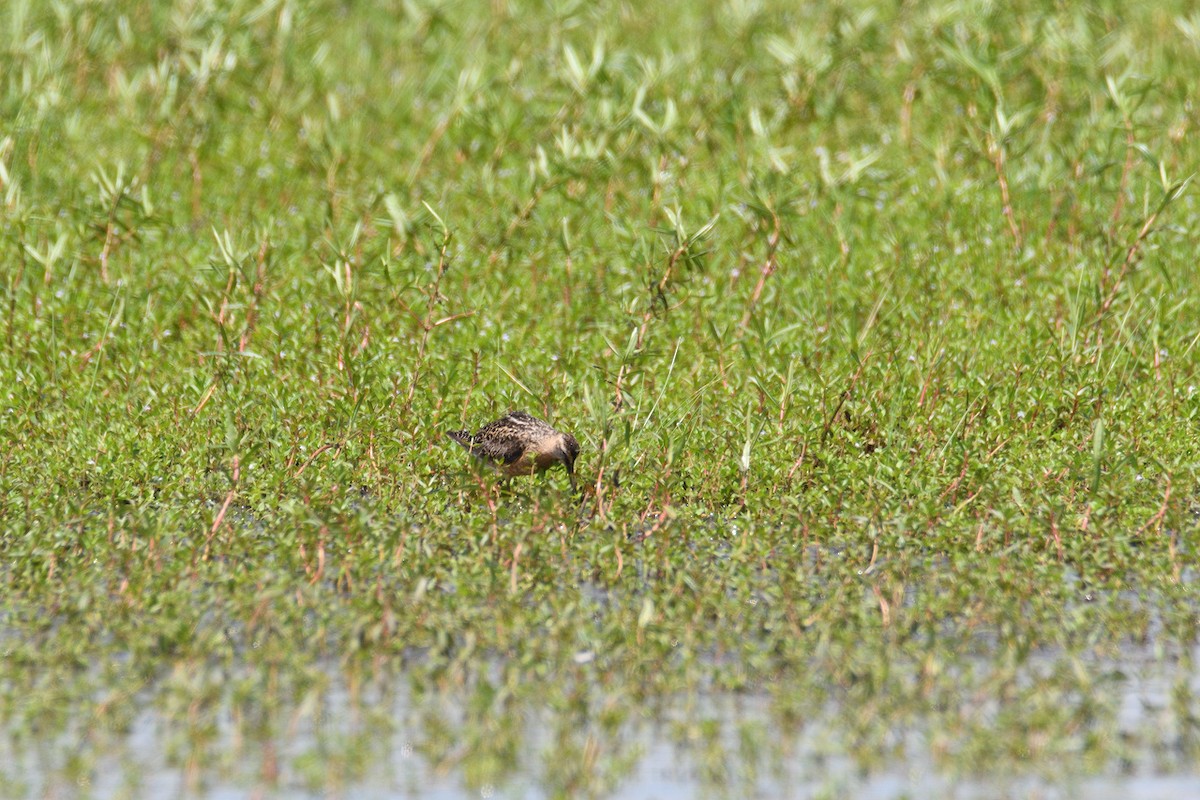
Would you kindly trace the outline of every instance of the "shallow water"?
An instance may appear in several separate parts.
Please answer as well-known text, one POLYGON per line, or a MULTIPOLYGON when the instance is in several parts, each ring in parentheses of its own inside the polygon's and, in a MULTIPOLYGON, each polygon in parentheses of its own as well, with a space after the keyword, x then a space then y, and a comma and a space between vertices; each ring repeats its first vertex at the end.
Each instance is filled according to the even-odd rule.
MULTIPOLYGON (((512 691, 505 668, 524 654, 469 651, 462 665, 452 647, 433 670, 428 647, 379 652, 361 661, 319 656, 288 646, 269 656, 262 652, 257 634, 209 601, 195 625, 229 653, 190 661, 159 653, 138 692, 106 700, 138 673, 131 654, 90 646, 109 661, 82 671, 81 683, 96 694, 63 706, 60 720, 45 726, 18 703, 1 708, 0 797, 411 798, 691 797, 768 798, 1084 798, 1169 798, 1200 796, 1200 673, 1200 647, 1183 648, 1164 622, 1167 599, 1155 592, 1097 593, 1067 570, 1065 615, 1106 605, 1145 615, 1140 640, 1101 625, 1085 626, 1095 645, 1022 651, 993 628, 967 628, 945 615, 919 633, 889 638, 879 629, 862 669, 834 669, 816 631, 808 662, 783 662, 790 671, 774 682, 760 666, 751 690, 728 691, 715 684, 722 673, 736 672, 772 641, 749 638, 730 651, 701 650, 677 670, 668 696, 642 700, 640 676, 623 674, 582 639, 569 639, 549 673, 555 686, 512 691), (93 723, 96 705, 127 704, 117 728, 93 723), (932 690, 922 691, 926 654, 938 659, 932 690), (1070 705, 1070 712, 1054 717, 1055 703, 1070 705), (271 669, 285 686, 275 692, 271 669)), ((579 596, 578 619, 586 622, 643 603, 648 567, 632 554, 626 568, 639 579, 625 592, 580 579, 571 589, 579 596)), ((912 610, 948 564, 932 554, 920 574, 931 581, 906 583, 897 605, 912 610)), ((770 605, 768 589, 779 576, 765 568, 762 584, 749 584, 750 605, 770 605)), ((22 619, 0 617, 0 646, 19 643, 22 619)), ((805 563, 832 563, 847 557, 842 549, 809 547, 805 563)), ((454 598, 455 580, 442 576, 432 590, 454 598)), ((865 643, 857 638, 841 655, 855 656, 865 643)), ((724 597, 735 610, 747 594, 733 593, 724 597)), ((524 665, 515 672, 525 682, 538 673, 524 665)), ((2 684, 1 701, 14 695, 2 684)))
MULTIPOLYGON (((468 743, 478 732, 465 724, 464 700, 453 693, 414 698, 396 674, 350 690, 331 665, 328 688, 315 704, 288 707, 253 731, 228 703, 204 736, 180 732, 180 722, 153 708, 142 708, 125 731, 90 730, 84 720, 50 741, 25 736, 0 738, 0 783, 4 796, 38 798, 202 797, 217 800, 250 797, 325 798, 541 798, 589 795, 631 800, 695 797, 796 798, 850 797, 885 800, 919 797, 1062 800, 1069 798, 1152 800, 1200 796, 1200 776, 1190 769, 1186 725, 1171 697, 1184 687, 1200 693, 1200 676, 1190 669, 1200 650, 1183 659, 1161 659, 1150 648, 1132 648, 1118 661, 1093 665, 1117 677, 1103 688, 1116 711, 1114 734, 1126 742, 1123 755, 1097 767, 1038 757, 987 774, 935 753, 932 717, 893 731, 882 753, 846 747, 840 718, 857 711, 832 700, 793 726, 782 725, 768 693, 705 692, 667 700, 628 719, 608 732, 593 721, 580 731, 549 709, 514 708, 516 742, 512 764, 486 766, 474 761, 487 742, 468 743), (428 744, 438 727, 464 735, 439 759, 428 744), (555 771, 574 759, 592 762, 574 785, 555 771)), ((1060 666, 1058 654, 1038 653, 1028 660, 1026 676, 1032 683, 1060 666)))

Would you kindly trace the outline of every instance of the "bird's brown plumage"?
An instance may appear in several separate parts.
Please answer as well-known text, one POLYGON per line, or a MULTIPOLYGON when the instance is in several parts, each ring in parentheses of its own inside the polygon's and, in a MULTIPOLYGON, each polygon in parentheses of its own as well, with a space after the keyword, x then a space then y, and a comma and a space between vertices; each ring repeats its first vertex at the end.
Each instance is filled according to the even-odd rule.
POLYGON ((563 464, 574 487, 574 463, 579 451, 578 442, 572 435, 558 431, 547 423, 523 411, 512 411, 473 434, 466 430, 448 431, 447 435, 473 455, 509 476, 526 475, 543 471, 557 463, 563 464))

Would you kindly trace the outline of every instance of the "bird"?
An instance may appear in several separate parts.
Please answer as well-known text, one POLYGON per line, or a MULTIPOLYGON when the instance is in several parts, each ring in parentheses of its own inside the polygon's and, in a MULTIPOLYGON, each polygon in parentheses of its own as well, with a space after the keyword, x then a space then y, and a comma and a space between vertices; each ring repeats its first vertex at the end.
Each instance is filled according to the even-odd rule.
POLYGON ((468 430, 447 430, 446 435, 465 449, 474 457, 491 465, 504 474, 511 477, 540 473, 559 462, 565 467, 573 490, 577 488, 574 476, 574 463, 580 451, 578 441, 571 434, 558 431, 546 422, 522 410, 514 410, 481 428, 472 435, 468 430))

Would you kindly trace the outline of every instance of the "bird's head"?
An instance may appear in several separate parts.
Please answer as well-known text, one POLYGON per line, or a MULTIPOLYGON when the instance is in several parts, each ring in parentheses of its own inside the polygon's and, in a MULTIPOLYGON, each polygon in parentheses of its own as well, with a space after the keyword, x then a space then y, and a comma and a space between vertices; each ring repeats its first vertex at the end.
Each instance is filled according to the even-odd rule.
POLYGON ((574 464, 580 452, 580 447, 578 441, 570 434, 562 434, 556 453, 557 457, 564 465, 571 479, 572 485, 574 485, 574 464))

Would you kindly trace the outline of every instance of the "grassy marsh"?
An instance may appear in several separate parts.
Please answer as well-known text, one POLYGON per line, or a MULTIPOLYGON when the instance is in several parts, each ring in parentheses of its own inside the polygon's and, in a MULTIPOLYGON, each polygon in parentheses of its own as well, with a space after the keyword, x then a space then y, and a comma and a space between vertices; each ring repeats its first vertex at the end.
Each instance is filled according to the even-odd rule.
POLYGON ((1195 655, 1200 283, 1196 191, 1200 18, 1189 3, 787 3, 770 0, 627 4, 244 0, 94 3, 9 0, 0 7, 0 736, 0 795, 145 794, 147 752, 191 795, 226 786, 266 793, 360 796, 366 785, 396 792, 396 751, 465 794, 605 796, 626 787, 651 741, 677 742, 705 792, 738 796, 805 757, 847 759, 852 777, 916 759, 943 777, 1193 775, 1200 747, 1195 655), (503 489, 475 474, 441 431, 478 424, 523 407, 578 437, 583 500, 572 498, 560 471, 503 489))

